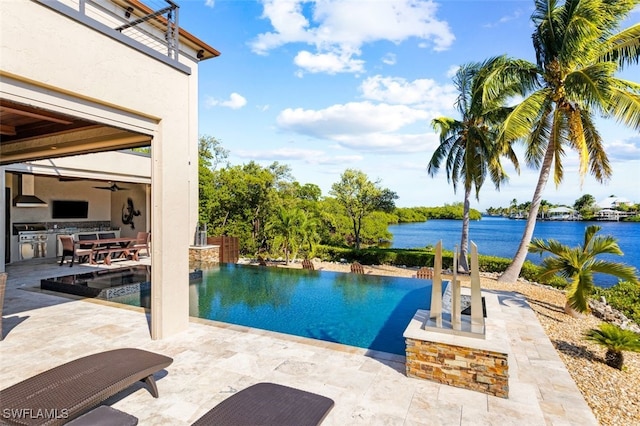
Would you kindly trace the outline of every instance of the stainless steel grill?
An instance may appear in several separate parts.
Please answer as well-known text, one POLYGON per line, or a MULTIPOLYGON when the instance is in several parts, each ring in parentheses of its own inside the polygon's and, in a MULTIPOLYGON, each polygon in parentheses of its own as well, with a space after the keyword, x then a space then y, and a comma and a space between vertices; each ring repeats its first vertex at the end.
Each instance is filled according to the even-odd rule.
POLYGON ((49 235, 46 231, 46 226, 39 224, 15 224, 14 229, 18 233, 20 260, 28 260, 34 258, 42 258, 47 256, 47 242, 49 235))

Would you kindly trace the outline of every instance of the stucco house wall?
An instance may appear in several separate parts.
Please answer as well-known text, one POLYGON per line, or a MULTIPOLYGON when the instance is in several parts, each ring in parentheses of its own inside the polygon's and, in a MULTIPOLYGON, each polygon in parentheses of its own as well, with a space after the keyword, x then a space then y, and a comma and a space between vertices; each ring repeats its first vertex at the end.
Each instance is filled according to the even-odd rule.
POLYGON ((36 1, 0 2, 1 52, 1 69, 0 94, 2 98, 152 136, 151 207, 153 244, 152 255, 153 261, 152 336, 159 339, 188 327, 188 250, 197 221, 197 119, 197 63, 182 55, 180 61, 188 66, 188 72, 166 64, 36 1))

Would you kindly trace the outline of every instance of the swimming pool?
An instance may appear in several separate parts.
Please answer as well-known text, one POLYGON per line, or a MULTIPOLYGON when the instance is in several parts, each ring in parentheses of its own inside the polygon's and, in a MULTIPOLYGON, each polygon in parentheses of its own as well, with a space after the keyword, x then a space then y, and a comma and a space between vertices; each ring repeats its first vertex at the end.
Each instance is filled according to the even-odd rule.
MULTIPOLYGON (((431 293, 431 281, 408 278, 350 274, 296 269, 261 267, 231 264, 224 264, 214 269, 203 271, 202 279, 190 283, 190 315, 197 317, 365 348, 402 355, 405 355, 405 343, 402 335, 417 309, 429 309, 431 293)), ((150 299, 143 290, 139 295, 128 295, 110 300, 140 306, 150 299)))

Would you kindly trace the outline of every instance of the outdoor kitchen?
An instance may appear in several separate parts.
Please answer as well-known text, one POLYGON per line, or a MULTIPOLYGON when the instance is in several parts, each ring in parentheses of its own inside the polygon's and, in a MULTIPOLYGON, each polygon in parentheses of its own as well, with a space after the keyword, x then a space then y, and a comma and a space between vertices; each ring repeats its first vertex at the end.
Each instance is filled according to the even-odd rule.
MULTIPOLYGON (((62 235, 72 235, 76 241, 87 235, 97 238, 108 237, 114 238, 125 237, 135 237, 139 231, 148 231, 150 219, 147 207, 150 201, 149 185, 145 183, 129 182, 122 180, 100 180, 90 171, 60 174, 60 168, 56 168, 57 175, 11 172, 6 172, 5 194, 7 202, 5 208, 5 263, 28 261, 33 259, 50 258, 53 263, 62 255, 62 246, 58 237, 62 235)), ((46 167, 38 171, 48 172, 46 167)))

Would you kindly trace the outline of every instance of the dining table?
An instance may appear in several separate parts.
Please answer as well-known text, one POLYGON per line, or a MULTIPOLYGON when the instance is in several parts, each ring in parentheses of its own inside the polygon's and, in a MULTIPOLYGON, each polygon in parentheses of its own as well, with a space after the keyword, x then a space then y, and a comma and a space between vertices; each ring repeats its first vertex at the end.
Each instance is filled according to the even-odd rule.
POLYGON ((105 255, 103 261, 105 265, 110 265, 112 260, 112 254, 117 254, 118 257, 127 258, 131 257, 132 260, 137 261, 139 260, 138 253, 139 249, 133 247, 137 241, 137 237, 118 237, 114 238, 110 238, 86 240, 79 240, 74 243, 81 248, 92 250, 89 259, 90 264, 97 264, 99 255, 105 255))

